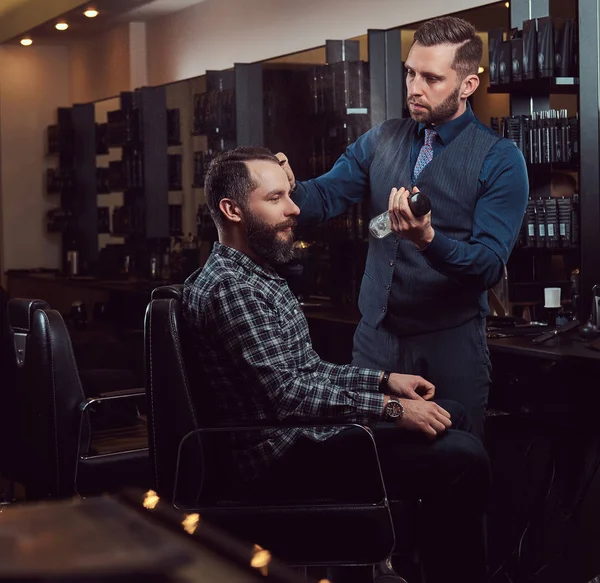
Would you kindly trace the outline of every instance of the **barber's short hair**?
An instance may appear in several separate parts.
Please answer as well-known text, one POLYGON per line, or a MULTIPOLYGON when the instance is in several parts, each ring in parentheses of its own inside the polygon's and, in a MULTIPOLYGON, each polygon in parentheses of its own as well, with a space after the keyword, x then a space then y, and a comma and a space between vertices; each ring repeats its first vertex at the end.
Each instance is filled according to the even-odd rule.
POLYGON ((483 43, 474 26, 460 18, 452 16, 445 16, 423 23, 416 31, 414 35, 414 43, 427 47, 445 44, 457 46, 452 68, 456 71, 462 80, 468 75, 477 74, 483 53, 483 43))
POLYGON ((259 186, 253 182, 246 162, 257 160, 271 161, 279 164, 278 158, 267 148, 249 146, 251 147, 239 147, 222 153, 216 156, 209 165, 205 180, 205 194, 209 210, 214 222, 219 228, 223 226, 223 216, 219 207, 220 201, 224 198, 230 199, 244 208, 248 199, 248 195, 259 186))

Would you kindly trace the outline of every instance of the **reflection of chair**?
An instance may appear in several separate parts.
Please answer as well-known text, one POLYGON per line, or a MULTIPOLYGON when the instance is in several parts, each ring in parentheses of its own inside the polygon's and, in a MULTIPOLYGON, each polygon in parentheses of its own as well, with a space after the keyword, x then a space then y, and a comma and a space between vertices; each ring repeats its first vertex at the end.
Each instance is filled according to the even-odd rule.
POLYGON ((202 378, 185 353, 192 344, 187 339, 181 308, 181 285, 155 289, 146 314, 145 328, 149 438, 155 485, 158 493, 173 500, 176 506, 200 510, 203 516, 238 536, 264 546, 289 563, 299 565, 334 564, 373 564, 388 556, 394 545, 394 534, 376 450, 370 433, 365 428, 365 436, 373 445, 369 468, 373 468, 374 495, 372 499, 355 503, 342 503, 331 500, 313 501, 286 500, 285 497, 261 499, 256 494, 237 498, 222 494, 229 486, 218 481, 221 475, 217 462, 222 459, 223 445, 217 437, 231 431, 259 430, 265 427, 225 428, 208 428, 200 415, 206 412, 202 397, 202 378))
POLYGON ((10 323, 14 334, 17 360, 21 366, 17 387, 20 397, 20 420, 28 435, 23 460, 26 467, 23 475, 28 497, 63 497, 78 494, 85 495, 118 490, 127 485, 148 486, 148 451, 145 425, 137 421, 136 399, 144 394, 142 390, 123 391, 87 398, 81 384, 69 335, 61 315, 40 302, 14 299, 9 302, 10 323), (109 416, 113 420, 117 401, 119 405, 120 424, 106 422, 107 409, 111 409, 109 416), (97 425, 104 425, 102 430, 96 431, 97 425), (123 405, 128 405, 127 412, 123 412, 123 405))

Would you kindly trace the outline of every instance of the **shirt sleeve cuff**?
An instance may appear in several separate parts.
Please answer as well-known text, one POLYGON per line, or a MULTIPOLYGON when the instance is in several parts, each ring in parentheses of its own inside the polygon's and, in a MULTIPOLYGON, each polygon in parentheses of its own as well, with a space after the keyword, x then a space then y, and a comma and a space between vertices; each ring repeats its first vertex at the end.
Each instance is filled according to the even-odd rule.
POLYGON ((381 374, 380 370, 367 369, 359 368, 359 388, 364 391, 373 392, 379 393, 379 382, 381 374))
POLYGON ((455 249, 457 242, 436 231, 433 239, 428 246, 421 251, 427 260, 446 260, 455 249))
POLYGON ((379 393, 377 394, 370 392, 354 392, 353 395, 357 411, 357 416, 360 420, 361 416, 364 423, 369 423, 381 421, 382 417, 384 400, 384 395, 379 393))

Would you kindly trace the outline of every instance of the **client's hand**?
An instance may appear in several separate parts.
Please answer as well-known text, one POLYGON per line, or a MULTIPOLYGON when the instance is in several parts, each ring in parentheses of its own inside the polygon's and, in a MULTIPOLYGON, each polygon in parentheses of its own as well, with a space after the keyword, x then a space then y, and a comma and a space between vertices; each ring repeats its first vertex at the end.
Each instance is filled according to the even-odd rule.
POLYGON ((404 409, 404 414, 402 418, 396 422, 398 427, 406 430, 420 432, 424 433, 428 438, 433 439, 451 427, 450 414, 444 409, 434 402, 406 400, 402 398, 402 402, 404 409))
POLYGON ((431 400, 435 392, 435 386, 421 376, 393 373, 389 376, 388 386, 390 394, 409 399, 420 400, 431 400))

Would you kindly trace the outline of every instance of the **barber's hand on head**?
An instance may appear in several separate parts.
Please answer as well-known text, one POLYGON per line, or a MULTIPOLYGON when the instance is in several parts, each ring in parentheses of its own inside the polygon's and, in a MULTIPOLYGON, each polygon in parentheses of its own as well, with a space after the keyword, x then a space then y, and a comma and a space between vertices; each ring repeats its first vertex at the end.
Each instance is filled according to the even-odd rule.
POLYGON ((404 409, 404 414, 402 418, 396 422, 397 427, 405 430, 423 433, 432 440, 452 426, 450 414, 444 409, 437 404, 431 401, 401 399, 404 409))
POLYGON ((411 195, 420 191, 415 187, 411 193, 408 189, 402 188, 399 189, 393 188, 390 194, 388 208, 392 231, 416 245, 420 249, 424 249, 433 240, 434 232, 431 222, 431 212, 421 217, 415 217, 412 212, 409 205, 408 200, 411 195))
POLYGON ((288 160, 287 156, 283 152, 279 152, 274 155, 280 160, 280 165, 286 173, 290 184, 290 188, 293 192, 296 186, 296 182, 295 177, 288 160))
POLYGON ((388 389, 389 393, 403 398, 415 400, 431 400, 435 392, 435 386, 421 376, 395 373, 391 373, 388 382, 388 389))

